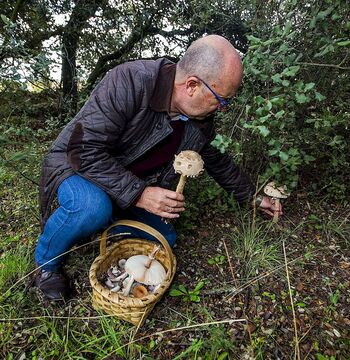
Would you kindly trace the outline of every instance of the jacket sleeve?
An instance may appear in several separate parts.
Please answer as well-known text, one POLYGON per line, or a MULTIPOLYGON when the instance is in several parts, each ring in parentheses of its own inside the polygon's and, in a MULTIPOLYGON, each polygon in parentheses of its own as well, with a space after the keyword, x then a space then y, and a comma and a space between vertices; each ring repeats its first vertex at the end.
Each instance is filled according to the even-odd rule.
POLYGON ((140 106, 145 85, 141 75, 137 72, 132 72, 128 67, 118 66, 108 73, 95 89, 91 96, 78 115, 78 120, 72 132, 67 149, 68 162, 76 172, 94 183, 107 192, 120 208, 124 209, 130 206, 141 194, 146 186, 145 182, 123 167, 112 154, 127 122, 134 117, 140 106))
POLYGON ((229 193, 235 197, 239 204, 242 204, 250 200, 255 195, 255 188, 250 179, 234 162, 232 158, 227 154, 223 154, 218 150, 209 144, 206 144, 201 153, 206 169, 209 175, 213 177, 215 181, 229 193))

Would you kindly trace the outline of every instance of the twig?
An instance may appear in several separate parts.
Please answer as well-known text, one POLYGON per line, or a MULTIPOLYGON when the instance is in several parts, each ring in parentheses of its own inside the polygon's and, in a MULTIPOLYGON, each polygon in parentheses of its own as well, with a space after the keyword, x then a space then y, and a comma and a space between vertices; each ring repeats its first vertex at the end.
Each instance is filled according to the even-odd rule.
MULTIPOLYGON (((268 271, 257 277, 249 281, 236 289, 236 290, 232 295, 228 301, 241 292, 256 282, 257 282, 262 279, 267 277, 276 272, 284 267, 284 264, 277 267, 272 270, 268 271)), ((289 261, 288 264, 291 264, 303 258, 303 255, 289 261)), ((316 251, 311 251, 311 253, 316 253, 320 251, 321 250, 314 250, 316 251)))
POLYGON ((298 337, 297 326, 294 305, 291 288, 290 284, 290 280, 288 266, 284 240, 283 239, 282 246, 283 244, 283 249, 285 264, 286 273, 288 286, 289 293, 292 311, 293 316, 293 320, 295 336, 295 354, 294 358, 296 358, 300 360, 300 351, 298 337))
MULTIPOLYGON (((6 297, 6 294, 10 293, 13 288, 14 288, 21 282, 36 272, 41 268, 54 260, 55 260, 65 255, 78 249, 86 246, 100 241, 100 239, 97 239, 92 241, 73 248, 53 258, 41 265, 37 267, 32 271, 28 273, 21 278, 16 282, 5 292, 3 296, 6 297)), ((116 233, 118 234, 113 234, 108 237, 108 239, 115 237, 127 235, 130 235, 130 233, 116 233)), ((0 301, 4 298, 0 297, 0 301)))
POLYGON ((135 340, 135 339, 125 344, 114 350, 101 359, 102 360, 106 359, 107 358, 121 349, 134 343, 154 336, 158 336, 165 333, 177 331, 181 330, 185 330, 195 328, 207 326, 212 325, 224 324, 225 323, 231 324, 237 322, 247 322, 247 320, 245 319, 228 319, 226 320, 225 320, 210 322, 199 324, 190 325, 176 328, 173 328, 161 331, 158 331, 152 334, 141 337, 135 340))
POLYGON ((329 67, 335 68, 343 70, 350 70, 350 67, 343 67, 339 65, 333 64, 316 63, 310 62, 296 62, 297 64, 311 66, 329 67))
POLYGON ((225 240, 223 239, 224 246, 228 261, 230 270, 232 276, 233 282, 237 289, 238 285, 236 279, 234 275, 234 273, 231 262, 227 247, 225 240))
MULTIPOLYGON (((78 317, 64 316, 48 315, 44 315, 32 317, 9 318, 0 318, 0 323, 7 322, 14 322, 32 320, 50 319, 75 320, 96 320, 104 318, 116 317, 118 314, 117 313, 113 314, 92 316, 86 316, 78 317)), ((139 312, 131 311, 133 312, 128 313, 122 312, 124 313, 120 313, 120 315, 127 314, 134 314, 139 312)))

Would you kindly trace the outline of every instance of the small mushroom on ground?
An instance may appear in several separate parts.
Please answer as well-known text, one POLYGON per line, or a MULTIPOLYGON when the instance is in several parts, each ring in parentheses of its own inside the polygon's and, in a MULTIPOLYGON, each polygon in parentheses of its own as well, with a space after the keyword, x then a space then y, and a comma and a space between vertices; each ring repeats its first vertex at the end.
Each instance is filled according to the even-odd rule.
POLYGON ((204 171, 204 163, 201 157, 196 151, 186 150, 181 152, 175 156, 174 164, 173 164, 175 172, 181 175, 179 182, 175 191, 182 194, 183 192, 186 180, 186 177, 196 177, 204 171))
MULTIPOLYGON (((285 185, 283 186, 277 187, 274 182, 269 182, 264 188, 264 193, 268 196, 272 197, 275 201, 275 207, 279 208, 280 204, 280 199, 285 198, 286 198, 290 195, 287 191, 287 189, 285 185)), ((275 223, 278 221, 279 213, 278 209, 274 211, 273 222, 275 223)))
POLYGON ((143 255, 135 255, 130 257, 126 262, 125 267, 125 271, 135 280, 140 283, 147 285, 157 285, 161 283, 165 280, 166 276, 166 272, 162 264, 155 259, 154 257, 156 253, 159 249, 158 245, 153 252, 149 256, 143 255))

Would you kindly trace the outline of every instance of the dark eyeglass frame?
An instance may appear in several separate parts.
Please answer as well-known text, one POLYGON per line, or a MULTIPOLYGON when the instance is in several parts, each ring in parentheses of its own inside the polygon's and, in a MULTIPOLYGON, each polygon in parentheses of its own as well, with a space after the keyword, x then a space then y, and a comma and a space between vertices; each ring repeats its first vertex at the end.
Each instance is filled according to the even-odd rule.
POLYGON ((218 95, 205 81, 198 77, 197 77, 209 90, 215 97, 219 103, 220 104, 218 109, 221 110, 225 110, 229 104, 231 102, 232 98, 226 99, 223 98, 218 95))

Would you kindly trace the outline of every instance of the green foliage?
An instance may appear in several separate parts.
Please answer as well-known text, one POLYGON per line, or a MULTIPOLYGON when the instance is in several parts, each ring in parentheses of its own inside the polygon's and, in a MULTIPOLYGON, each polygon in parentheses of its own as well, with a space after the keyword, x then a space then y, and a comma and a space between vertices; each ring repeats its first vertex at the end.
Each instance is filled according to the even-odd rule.
POLYGON ((281 262, 281 256, 279 253, 277 243, 270 238, 269 225, 263 224, 258 225, 251 223, 249 219, 242 219, 240 228, 235 230, 229 235, 234 251, 234 253, 241 265, 241 277, 245 279, 255 275, 260 272, 258 271, 271 269, 281 262))
POLYGON ((220 150, 221 153, 225 153, 226 149, 232 144, 232 139, 231 139, 227 136, 219 134, 217 134, 215 138, 211 143, 211 145, 212 145, 219 150, 220 150))
POLYGON ((217 255, 213 257, 208 259, 208 264, 213 265, 222 265, 225 261, 225 256, 223 255, 217 255))
POLYGON ((206 283, 203 281, 199 281, 197 285, 196 285, 194 289, 188 289, 183 285, 181 284, 177 286, 179 287, 171 287, 173 288, 169 291, 170 296, 177 297, 181 297, 183 302, 190 302, 188 301, 195 302, 199 302, 200 300, 200 291, 206 283))
MULTIPOLYGON (((346 95, 349 81, 349 68, 337 64, 346 65, 345 59, 348 55, 346 34, 348 24, 344 19, 347 10, 345 3, 339 0, 321 2, 313 1, 304 6, 299 3, 288 1, 284 2, 284 23, 275 23, 271 14, 268 20, 268 5, 265 10, 266 23, 252 23, 252 34, 248 35, 249 50, 244 59, 245 79, 239 96, 234 106, 236 116, 245 115, 239 118, 243 130, 236 131, 234 139, 229 138, 233 144, 235 139, 241 141, 241 147, 247 158, 259 157, 264 169, 258 180, 262 183, 271 178, 280 183, 285 183, 290 190, 297 186, 300 176, 305 174, 309 177, 306 181, 315 181, 315 187, 324 189, 335 197, 344 197, 349 185, 343 181, 350 176, 349 165, 350 139, 348 125, 350 117, 347 107, 346 95), (327 180, 332 177, 332 183, 327 180)), ((236 122, 230 113, 219 116, 223 122, 236 122)), ((216 140, 215 144, 223 148, 223 142, 216 140)), ((225 141, 225 149, 230 146, 230 141, 225 141)))

